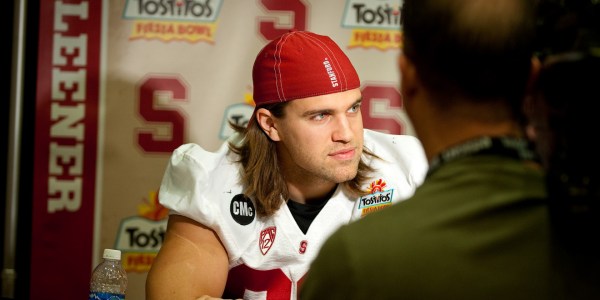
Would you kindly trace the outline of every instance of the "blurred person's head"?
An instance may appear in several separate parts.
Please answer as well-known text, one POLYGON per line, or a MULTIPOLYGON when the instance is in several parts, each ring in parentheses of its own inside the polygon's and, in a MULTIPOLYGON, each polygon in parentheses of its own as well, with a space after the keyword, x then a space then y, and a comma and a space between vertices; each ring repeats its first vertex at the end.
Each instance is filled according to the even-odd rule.
POLYGON ((540 0, 537 9, 537 30, 535 42, 536 54, 543 63, 543 68, 536 86, 535 94, 529 100, 526 110, 530 120, 531 129, 529 133, 538 146, 538 150, 547 169, 551 159, 554 165, 561 159, 590 159, 591 144, 584 147, 593 127, 592 124, 595 100, 600 100, 600 95, 596 86, 600 79, 598 72, 598 57, 600 57, 600 2, 591 0, 540 0), (566 151, 570 153, 579 153, 584 155, 567 155, 566 151))
POLYGON ((418 77, 424 86, 439 97, 439 105, 452 106, 452 98, 468 98, 475 102, 486 101, 497 99, 508 99, 518 105, 522 99, 530 72, 530 64, 533 49, 534 21, 531 17, 533 13, 533 2, 525 0, 405 0, 402 10, 403 54, 415 65, 418 77))

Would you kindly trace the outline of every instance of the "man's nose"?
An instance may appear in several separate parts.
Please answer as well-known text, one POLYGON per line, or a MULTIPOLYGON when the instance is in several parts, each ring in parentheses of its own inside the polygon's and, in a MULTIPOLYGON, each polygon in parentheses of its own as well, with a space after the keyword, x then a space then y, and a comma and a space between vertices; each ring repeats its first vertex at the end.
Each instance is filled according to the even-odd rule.
POLYGON ((347 116, 342 116, 335 119, 335 127, 333 131, 332 137, 333 141, 340 142, 349 142, 353 137, 352 125, 350 121, 347 116))

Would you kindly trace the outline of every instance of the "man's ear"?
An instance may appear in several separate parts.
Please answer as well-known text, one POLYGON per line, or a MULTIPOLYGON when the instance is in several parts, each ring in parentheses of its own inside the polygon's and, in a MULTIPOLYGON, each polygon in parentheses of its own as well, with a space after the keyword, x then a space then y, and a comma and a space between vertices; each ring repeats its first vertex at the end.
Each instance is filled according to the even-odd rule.
POLYGON ((257 121, 260 127, 271 140, 276 141, 280 141, 279 134, 277 129, 275 123, 274 117, 270 111, 264 108, 259 108, 256 113, 257 121))
POLYGON ((400 53, 398 60, 398 65, 400 73, 401 79, 401 91, 404 98, 411 98, 415 92, 418 84, 418 80, 415 67, 414 65, 404 53, 400 53))

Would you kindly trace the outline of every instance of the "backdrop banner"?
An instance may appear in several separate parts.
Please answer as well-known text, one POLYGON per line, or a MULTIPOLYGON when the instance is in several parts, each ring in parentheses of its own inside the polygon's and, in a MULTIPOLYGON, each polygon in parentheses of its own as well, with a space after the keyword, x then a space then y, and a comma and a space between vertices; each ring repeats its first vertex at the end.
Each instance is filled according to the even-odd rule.
POLYGON ((31 283, 32 300, 55 294, 66 299, 86 298, 92 269, 99 261, 103 248, 120 249, 129 280, 127 299, 145 299, 144 286, 147 273, 164 237, 168 211, 157 203, 157 191, 171 151, 183 143, 196 143, 211 151, 216 150, 232 132, 227 123, 247 124, 253 110, 251 69, 255 56, 268 41, 291 29, 306 30, 329 36, 341 46, 356 67, 361 80, 363 121, 366 128, 397 134, 414 134, 402 106, 397 60, 401 45, 400 0, 338 0, 334 1, 300 0, 57 0, 40 2, 39 60, 37 90, 35 178, 31 283))
POLYGON ((92 262, 94 233, 95 219, 98 169, 97 162, 100 98, 100 65, 102 5, 100 1, 86 1, 69 3, 60 1, 40 1, 38 73, 36 103, 35 155, 34 160, 32 234, 30 293, 31 299, 61 298, 66 299, 85 298, 88 291, 92 262))

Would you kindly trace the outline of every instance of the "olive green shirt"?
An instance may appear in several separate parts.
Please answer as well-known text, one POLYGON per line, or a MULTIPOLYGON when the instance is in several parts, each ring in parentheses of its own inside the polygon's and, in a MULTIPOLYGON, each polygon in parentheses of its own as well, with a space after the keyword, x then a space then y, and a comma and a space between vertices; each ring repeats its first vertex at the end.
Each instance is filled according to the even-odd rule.
POLYGON ((300 299, 548 299, 559 287, 551 283, 552 266, 551 261, 550 232, 543 173, 531 163, 509 157, 493 155, 465 156, 445 163, 432 173, 416 191, 413 197, 341 228, 324 245, 310 269, 300 291, 300 299))

